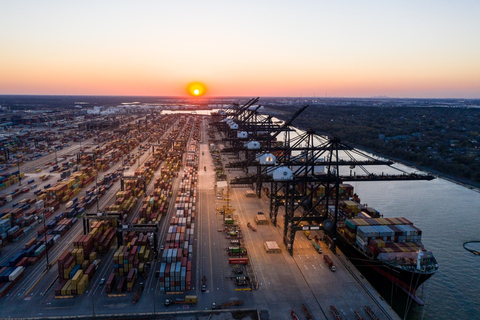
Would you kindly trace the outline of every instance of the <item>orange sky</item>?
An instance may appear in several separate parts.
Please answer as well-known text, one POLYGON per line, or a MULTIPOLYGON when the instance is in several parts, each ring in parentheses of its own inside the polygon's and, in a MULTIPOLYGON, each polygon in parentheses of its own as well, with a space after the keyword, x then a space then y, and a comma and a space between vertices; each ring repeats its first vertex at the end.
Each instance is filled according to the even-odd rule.
POLYGON ((13 2, 0 11, 0 28, 8 31, 0 33, 0 94, 52 94, 185 96, 187 84, 199 80, 208 86, 207 96, 347 96, 362 97, 375 96, 444 98, 449 97, 478 98, 480 94, 480 43, 476 38, 480 32, 477 15, 480 5, 477 1, 465 1, 459 6, 449 2, 427 1, 420 3, 412 1, 394 2, 374 1, 367 6, 351 0, 337 4, 309 0, 299 5, 288 1, 231 3, 221 1, 187 2, 180 4, 147 1, 141 5, 125 1, 88 1, 72 4, 55 1, 40 2, 13 2))

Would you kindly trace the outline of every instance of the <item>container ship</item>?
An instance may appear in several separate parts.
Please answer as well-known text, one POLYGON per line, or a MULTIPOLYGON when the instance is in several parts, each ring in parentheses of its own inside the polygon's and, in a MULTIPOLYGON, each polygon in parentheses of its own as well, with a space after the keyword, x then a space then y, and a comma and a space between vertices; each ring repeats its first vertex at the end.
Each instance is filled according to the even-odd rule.
MULTIPOLYGON (((406 218, 384 218, 374 209, 363 206, 357 202, 349 200, 341 203, 340 215, 341 217, 337 223, 337 244, 343 252, 362 272, 366 271, 376 277, 380 275, 403 290, 418 304, 423 305, 423 303, 416 295, 417 288, 434 274, 438 268, 438 264, 432 252, 425 249, 421 241, 422 231, 406 218)), ((330 235, 326 237, 331 240, 330 235)))

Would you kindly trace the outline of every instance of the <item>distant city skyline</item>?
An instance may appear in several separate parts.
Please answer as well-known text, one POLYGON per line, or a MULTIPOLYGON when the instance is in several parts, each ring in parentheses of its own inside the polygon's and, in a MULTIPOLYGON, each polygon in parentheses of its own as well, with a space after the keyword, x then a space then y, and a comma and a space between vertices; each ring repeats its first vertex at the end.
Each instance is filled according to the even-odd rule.
POLYGON ((74 3, 47 1, 15 1, 3 3, 0 13, 0 94, 61 95, 187 96, 187 85, 193 82, 205 83, 207 90, 204 98, 222 96, 315 97, 347 97, 368 98, 382 96, 394 98, 480 98, 480 42, 476 40, 480 31, 480 1, 344 1, 337 3, 322 1, 200 1, 165 2, 157 1, 85 1, 74 3))

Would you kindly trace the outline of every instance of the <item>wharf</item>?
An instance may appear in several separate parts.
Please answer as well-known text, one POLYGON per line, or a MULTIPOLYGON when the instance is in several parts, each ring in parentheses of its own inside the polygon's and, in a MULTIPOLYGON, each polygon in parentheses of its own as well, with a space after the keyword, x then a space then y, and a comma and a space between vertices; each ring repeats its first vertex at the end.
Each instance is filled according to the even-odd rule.
POLYGON ((370 317, 364 312, 364 306, 369 306, 380 319, 401 319, 381 297, 379 293, 375 290, 338 248, 335 256, 325 243, 321 244, 323 254, 328 254, 332 259, 336 268, 336 272, 332 272, 323 261, 323 255, 317 252, 303 232, 297 232, 293 258, 286 250, 282 240, 283 234, 283 218, 279 222, 275 228, 271 223, 267 225, 255 225, 256 233, 246 227, 247 222, 252 222, 259 211, 268 212, 269 200, 265 196, 261 199, 244 197, 246 188, 231 188, 232 205, 236 210, 243 233, 250 260, 254 267, 259 284, 258 290, 253 291, 257 310, 269 310, 270 319, 289 319, 291 308, 298 314, 302 314, 302 304, 306 305, 315 319, 334 319, 329 307, 334 305, 344 319, 355 319, 354 311, 358 311, 366 320, 370 317), (266 253, 264 246, 265 241, 276 241, 281 249, 281 253, 266 253))
MULTIPOLYGON (((250 266, 258 283, 252 291, 236 291, 244 287, 237 287, 231 279, 233 274, 226 252, 230 242, 220 230, 223 226, 223 215, 215 213, 215 208, 227 204, 222 200, 218 200, 216 195, 214 166, 203 121, 198 166, 207 170, 198 170, 197 197, 197 213, 193 261, 195 273, 192 277, 192 288, 188 294, 198 295, 198 303, 192 306, 186 305, 164 306, 164 299, 173 297, 161 291, 158 277, 150 276, 145 280, 145 289, 141 298, 134 306, 131 301, 133 294, 109 295, 105 293, 105 286, 100 284, 100 279, 105 278, 112 272, 115 246, 102 258, 102 263, 85 294, 68 299, 55 299, 54 290, 47 290, 57 274, 57 264, 42 278, 39 274, 43 272, 44 264, 39 264, 31 269, 9 294, 0 300, 1 310, 0 317, 64 318, 75 317, 111 317, 115 314, 125 317, 157 317, 164 318, 170 316, 181 319, 205 318, 214 319, 233 319, 232 313, 210 309, 213 302, 220 304, 228 301, 242 300, 244 305, 231 307, 237 317, 240 310, 267 310, 271 319, 291 319, 290 311, 294 310, 302 319, 302 305, 307 306, 314 319, 334 319, 330 306, 334 305, 343 319, 355 319, 354 311, 358 311, 364 319, 369 319, 364 310, 365 305, 369 306, 380 319, 400 319, 389 306, 341 253, 334 256, 322 242, 323 252, 329 254, 338 269, 334 274, 326 267, 321 254, 317 253, 310 242, 302 232, 298 232, 293 257, 288 254, 282 241, 283 221, 279 217, 279 226, 275 227, 271 224, 257 224, 254 219, 259 211, 268 213, 269 203, 267 198, 245 197, 246 188, 235 188, 231 189, 229 204, 235 208, 233 215, 243 232, 242 245, 247 249, 250 266), (280 252, 265 253, 265 244, 268 240, 278 243, 280 252), (206 292, 200 290, 200 280, 205 275, 208 279, 206 292), (27 293, 33 281, 39 280, 38 284, 27 293), (247 222, 251 223, 257 231, 247 228, 247 222)), ((80 223, 52 249, 51 258, 55 259, 61 252, 70 247, 74 237, 82 231, 80 223)), ((100 208, 104 207, 115 194, 121 182, 117 182, 99 201, 100 208)), ((163 243, 167 226, 164 222, 158 242, 163 243)), ((159 269, 160 261, 152 261, 151 274, 159 269)), ((179 179, 174 179, 173 194, 179 191, 179 179)), ((170 221, 175 206, 170 206, 168 216, 163 221, 170 221)), ((118 163, 109 170, 115 171, 122 164, 118 163)), ((37 177, 40 173, 29 173, 29 178, 37 177)), ((149 184, 147 193, 153 192, 153 186, 149 184)), ((125 174, 130 174, 136 168, 131 168, 125 174)), ((233 177, 227 171, 227 180, 233 177)), ((50 179, 56 181, 58 174, 50 179)), ((145 153, 143 161, 149 156, 145 153)), ((130 151, 136 153, 138 148, 130 151)), ((63 204, 59 210, 64 210, 63 204)), ((95 212, 95 206, 90 211, 95 212)))
MULTIPOLYGON (((314 319, 334 319, 330 306, 334 305, 343 319, 356 319, 355 310, 365 319, 370 319, 365 310, 365 306, 369 306, 380 319, 401 319, 390 306, 337 247, 337 254, 333 254, 326 244, 321 242, 322 255, 317 252, 310 241, 304 233, 300 231, 296 233, 293 257, 289 254, 283 242, 283 215, 281 210, 278 216, 278 222, 276 227, 271 223, 264 225, 255 223, 255 218, 259 212, 264 212, 268 219, 270 200, 263 193, 261 199, 254 197, 246 197, 245 193, 250 188, 236 188, 230 188, 230 203, 235 209, 235 215, 243 232, 243 238, 259 284, 258 290, 252 291, 255 299, 255 307, 259 310, 268 310, 271 319, 291 319, 290 313, 293 309, 298 315, 302 315, 302 305, 307 306, 314 319), (265 246, 266 241, 276 241, 281 249, 281 253, 266 253, 265 246), (330 271, 323 259, 323 254, 328 254, 331 258, 336 268, 336 272, 330 271), (249 221, 257 231, 253 231, 246 226, 249 221)), ((236 176, 241 172, 226 169, 227 181, 236 176)), ((229 161, 228 156, 222 155, 223 164, 229 161)))

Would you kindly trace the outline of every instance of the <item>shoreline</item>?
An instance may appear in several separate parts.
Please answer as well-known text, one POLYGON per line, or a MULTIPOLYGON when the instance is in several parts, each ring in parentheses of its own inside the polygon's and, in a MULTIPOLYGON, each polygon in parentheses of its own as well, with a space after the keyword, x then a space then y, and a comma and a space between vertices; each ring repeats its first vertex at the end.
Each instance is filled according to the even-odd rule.
POLYGON ((413 163, 395 157, 391 157, 386 155, 380 154, 369 149, 363 147, 359 147, 361 150, 382 158, 388 159, 400 164, 407 166, 414 169, 420 170, 420 171, 434 175, 438 178, 440 178, 456 184, 477 192, 480 193, 480 183, 478 186, 472 182, 463 181, 458 178, 437 171, 429 168, 425 167, 418 166, 413 163))

